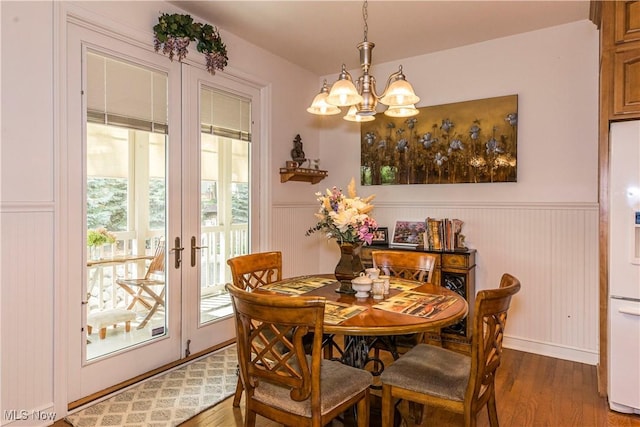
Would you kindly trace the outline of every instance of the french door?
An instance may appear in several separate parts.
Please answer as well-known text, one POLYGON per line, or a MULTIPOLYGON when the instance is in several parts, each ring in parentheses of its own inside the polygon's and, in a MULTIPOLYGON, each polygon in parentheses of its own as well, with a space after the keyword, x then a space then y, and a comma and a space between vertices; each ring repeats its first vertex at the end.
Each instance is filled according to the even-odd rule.
POLYGON ((258 240, 251 233, 251 224, 258 215, 249 208, 259 203, 255 200, 257 175, 251 160, 257 153, 253 129, 259 128, 259 92, 257 88, 219 75, 212 75, 205 71, 185 64, 183 68, 183 167, 184 171, 183 190, 184 199, 183 218, 186 253, 183 268, 183 289, 184 307, 190 307, 183 312, 184 342, 188 343, 185 354, 200 352, 216 344, 235 337, 230 299, 223 286, 232 281, 226 259, 249 252, 251 242, 258 240))
POLYGON ((61 212, 67 217, 69 289, 69 344, 68 365, 70 377, 68 395, 71 403, 186 356, 233 338, 232 313, 222 286, 230 280, 226 258, 249 251, 251 217, 251 157, 256 154, 251 142, 252 126, 251 109, 258 90, 168 59, 164 56, 70 22, 68 26, 67 67, 67 103, 68 147, 64 164, 67 176, 61 212), (203 122, 212 105, 221 106, 216 115, 241 117, 208 124, 203 122))

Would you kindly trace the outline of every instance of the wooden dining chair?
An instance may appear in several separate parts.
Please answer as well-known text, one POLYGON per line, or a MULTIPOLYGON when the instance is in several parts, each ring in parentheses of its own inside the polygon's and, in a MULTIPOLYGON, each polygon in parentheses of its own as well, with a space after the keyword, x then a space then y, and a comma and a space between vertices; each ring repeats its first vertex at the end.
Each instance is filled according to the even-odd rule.
MULTIPOLYGON (((238 256, 228 259, 227 263, 230 267, 232 275, 233 285, 241 289, 251 291, 259 287, 278 281, 282 280, 282 256, 280 251, 271 251, 238 256)), ((323 347, 325 350, 325 357, 329 359, 333 358, 333 349, 335 348, 340 352, 342 351, 333 339, 333 335, 325 335, 323 338, 323 347)), ((243 385, 239 378, 236 389, 233 401, 233 407, 239 407, 243 391, 243 385)), ((311 334, 304 338, 307 344, 313 339, 311 334)))
MULTIPOLYGON (((273 251, 269 252, 265 252, 242 255, 228 259, 227 262, 231 270, 233 285, 240 289, 251 291, 262 286, 273 282, 282 280, 282 256, 280 251, 273 251)), ((233 402, 233 407, 239 407, 243 391, 243 386, 239 376, 233 402)))
MULTIPOLYGON (((401 251, 379 250, 374 250, 372 253, 372 259, 374 268, 379 268, 382 274, 427 283, 431 283, 437 259, 436 255, 428 253, 401 251)), ((374 360, 378 360, 380 350, 385 350, 390 352, 395 360, 401 354, 424 340, 424 333, 395 336, 387 336, 378 338, 373 344, 374 352, 374 360)))
POLYGON ((372 253, 372 259, 374 268, 380 269, 382 274, 428 283, 430 283, 432 278, 437 257, 433 254, 427 253, 403 251, 375 250, 372 253))
POLYGON ((164 307, 165 303, 165 251, 165 245, 162 239, 157 246, 153 257, 149 265, 143 278, 129 279, 117 279, 116 282, 121 288, 133 297, 126 310, 130 310, 138 303, 147 309, 148 311, 144 319, 137 327, 137 329, 143 329, 160 307, 164 307))
POLYGON ((476 415, 486 404, 491 427, 498 427, 498 421, 495 396, 495 375, 501 361, 504 332, 511 299, 520 289, 521 285, 518 279, 509 274, 504 274, 497 289, 479 291, 476 297, 471 352, 470 356, 427 344, 419 344, 398 359, 381 374, 382 388, 382 427, 389 427, 393 426, 394 406, 393 402, 396 398, 418 403, 420 407, 414 414, 416 424, 420 424, 423 412, 422 405, 431 405, 464 415, 464 426, 476 426, 476 415))
POLYGON ((245 391, 245 427, 255 427, 257 414, 287 426, 306 426, 321 427, 356 404, 358 427, 369 426, 369 393, 372 377, 370 372, 345 365, 339 362, 323 358, 322 342, 325 298, 321 297, 266 295, 249 292, 227 283, 226 288, 231 296, 235 317, 238 358, 241 378, 245 391), (303 339, 310 331, 314 335, 311 354, 306 355, 303 339))
POLYGON ((240 289, 251 290, 269 283, 282 280, 282 255, 280 251, 271 251, 241 255, 228 259, 227 262, 231 270, 233 284, 240 289))

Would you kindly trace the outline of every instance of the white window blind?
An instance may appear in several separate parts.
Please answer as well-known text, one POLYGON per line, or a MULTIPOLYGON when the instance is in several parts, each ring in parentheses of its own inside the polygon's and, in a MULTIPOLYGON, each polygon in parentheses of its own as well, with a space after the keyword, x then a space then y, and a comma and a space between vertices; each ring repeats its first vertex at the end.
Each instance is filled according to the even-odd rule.
POLYGON ((168 130, 167 81, 167 75, 163 73, 92 52, 88 52, 86 60, 87 68, 87 120, 92 123, 97 123, 117 126, 133 129, 166 134, 168 130))
POLYGON ((251 141, 251 128, 250 101, 238 96, 212 89, 203 87, 200 92, 201 96, 200 104, 201 106, 201 132, 224 137, 245 141, 251 141))

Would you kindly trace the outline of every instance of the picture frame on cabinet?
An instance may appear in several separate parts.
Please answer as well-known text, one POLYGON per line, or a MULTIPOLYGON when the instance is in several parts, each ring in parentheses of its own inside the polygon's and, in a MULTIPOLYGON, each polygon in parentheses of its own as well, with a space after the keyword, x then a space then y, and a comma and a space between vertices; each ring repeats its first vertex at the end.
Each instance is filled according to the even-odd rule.
POLYGON ((404 247, 415 248, 423 243, 424 235, 426 228, 425 221, 396 221, 392 238, 389 247, 394 248, 400 248, 404 247))
POLYGON ((389 243, 388 228, 386 227, 378 227, 376 231, 373 232, 372 246, 373 245, 385 245, 389 243))

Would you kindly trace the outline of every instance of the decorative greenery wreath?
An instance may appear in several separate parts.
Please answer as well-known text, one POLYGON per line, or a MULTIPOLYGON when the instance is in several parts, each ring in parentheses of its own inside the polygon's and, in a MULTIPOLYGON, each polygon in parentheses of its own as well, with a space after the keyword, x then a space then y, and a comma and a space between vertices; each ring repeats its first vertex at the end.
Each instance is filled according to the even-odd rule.
POLYGON ((154 46, 156 53, 162 49, 162 53, 169 56, 172 62, 175 56, 181 62, 188 53, 188 47, 191 41, 197 41, 197 50, 206 56, 206 68, 211 74, 215 74, 215 70, 222 70, 227 65, 228 59, 226 47, 221 38, 217 28, 211 25, 194 22, 190 15, 178 14, 163 14, 159 16, 158 23, 153 27, 154 33, 154 46))

